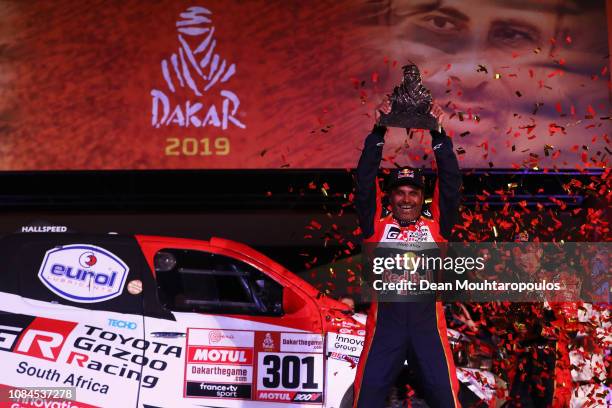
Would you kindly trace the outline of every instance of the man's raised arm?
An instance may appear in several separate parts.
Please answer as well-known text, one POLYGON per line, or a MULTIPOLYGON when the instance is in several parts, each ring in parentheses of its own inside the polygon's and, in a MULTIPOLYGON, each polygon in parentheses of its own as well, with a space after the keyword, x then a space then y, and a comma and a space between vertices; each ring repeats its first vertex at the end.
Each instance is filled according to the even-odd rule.
POLYGON ((437 177, 432 206, 432 216, 440 224, 440 233, 445 239, 449 239, 452 228, 457 222, 460 199, 460 189, 462 182, 462 178, 457 158, 453 150, 453 145, 451 140, 446 134, 442 127, 439 132, 434 130, 431 131, 432 141, 432 146, 436 160, 437 170, 437 177))
POLYGON ((374 221, 376 217, 380 217, 381 205, 378 195, 377 176, 382 158, 384 142, 384 136, 386 132, 386 127, 375 125, 372 131, 366 138, 363 149, 358 164, 356 174, 356 190, 355 205, 363 238, 366 239, 373 235, 374 231, 374 221))

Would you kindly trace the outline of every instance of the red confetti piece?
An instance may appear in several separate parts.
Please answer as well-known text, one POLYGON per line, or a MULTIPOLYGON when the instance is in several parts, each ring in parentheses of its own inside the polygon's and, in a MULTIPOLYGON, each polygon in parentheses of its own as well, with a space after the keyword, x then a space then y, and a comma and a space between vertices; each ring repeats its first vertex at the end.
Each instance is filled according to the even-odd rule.
POLYGON ((588 105, 587 110, 587 116, 591 118, 595 117, 596 116, 596 112, 595 111, 591 105, 588 105))

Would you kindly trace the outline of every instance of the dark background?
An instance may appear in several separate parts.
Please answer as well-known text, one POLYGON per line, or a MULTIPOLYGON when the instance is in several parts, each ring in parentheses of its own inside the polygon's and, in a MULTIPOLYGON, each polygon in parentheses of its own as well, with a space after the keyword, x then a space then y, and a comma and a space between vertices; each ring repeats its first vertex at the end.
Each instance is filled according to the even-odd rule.
MULTIPOLYGON (((68 226, 74 232, 143 234, 205 239, 215 236, 239 241, 254 247, 315 284, 324 282, 329 276, 307 272, 314 267, 329 264, 359 252, 358 227, 351 197, 353 190, 353 170, 290 170, 274 171, 250 170, 246 171, 175 171, 9 172, 0 173, 0 235, 16 232, 24 225, 43 223, 68 226)), ((462 214, 479 215, 480 221, 467 223, 464 229, 487 233, 487 221, 493 218, 495 223, 509 222, 510 227, 498 226, 498 236, 489 239, 512 240, 515 230, 532 225, 531 220, 537 217, 545 223, 535 224, 535 228, 542 228, 552 214, 564 224, 557 233, 565 240, 585 222, 585 208, 607 207, 593 192, 567 189, 571 179, 587 184, 601 179, 601 172, 571 172, 545 173, 541 171, 469 170, 464 172, 462 214), (505 202, 509 202, 511 215, 501 214, 505 202)), ((430 193, 434 178, 431 171, 428 176, 430 193)), ((460 240, 470 238, 464 234, 455 238, 460 240)), ((331 286, 332 293, 341 290, 331 286)))

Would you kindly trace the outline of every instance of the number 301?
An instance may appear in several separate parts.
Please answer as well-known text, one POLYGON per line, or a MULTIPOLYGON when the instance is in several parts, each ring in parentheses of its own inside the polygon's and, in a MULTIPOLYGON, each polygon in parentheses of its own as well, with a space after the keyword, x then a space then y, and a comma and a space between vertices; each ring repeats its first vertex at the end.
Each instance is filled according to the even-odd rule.
POLYGON ((317 389, 319 384, 314 381, 315 359, 311 356, 300 359, 298 356, 290 355, 282 357, 272 354, 263 357, 263 366, 266 367, 266 375, 262 380, 263 386, 267 388, 277 388, 281 385, 287 389, 295 389, 299 388, 308 389, 317 389), (305 368, 305 381, 303 381, 301 368, 302 364, 305 368))
POLYGON ((187 156, 202 156, 219 155, 221 156, 230 154, 230 143, 229 139, 225 137, 211 138, 206 137, 206 138, 199 139, 188 137, 183 139, 177 138, 166 138, 165 155, 168 156, 178 156, 182 155, 187 156))

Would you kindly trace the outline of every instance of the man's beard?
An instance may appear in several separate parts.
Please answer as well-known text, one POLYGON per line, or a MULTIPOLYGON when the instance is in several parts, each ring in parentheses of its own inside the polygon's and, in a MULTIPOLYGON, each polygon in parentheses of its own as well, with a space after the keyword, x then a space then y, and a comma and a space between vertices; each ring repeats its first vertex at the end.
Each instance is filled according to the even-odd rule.
POLYGON ((419 217, 417 216, 412 219, 406 218, 402 218, 393 213, 393 217, 400 225, 401 226, 407 226, 411 224, 413 224, 417 221, 419 217))

